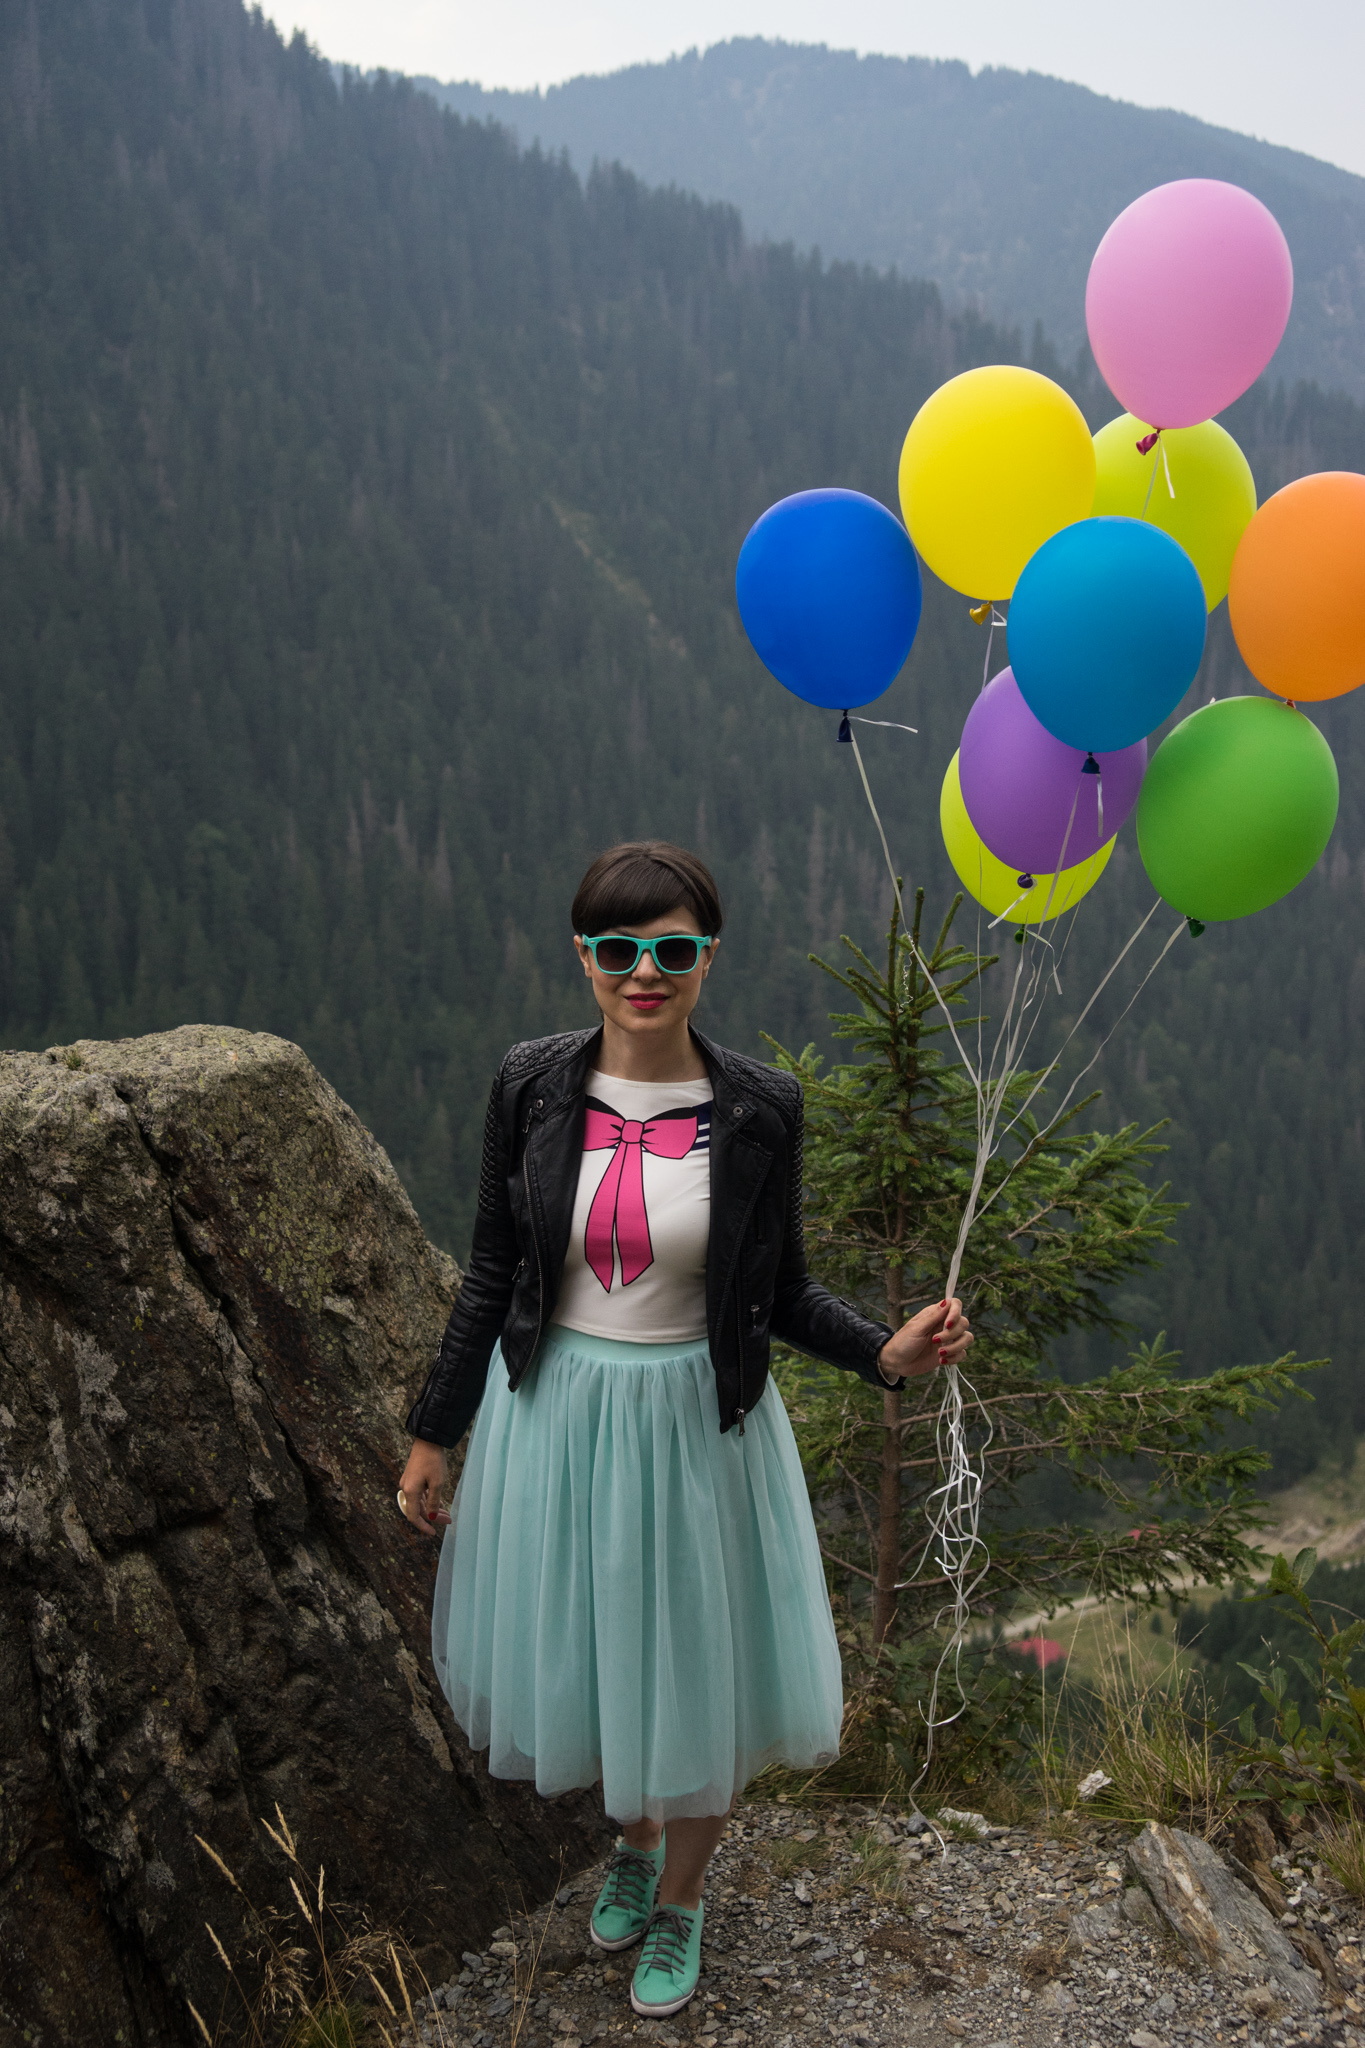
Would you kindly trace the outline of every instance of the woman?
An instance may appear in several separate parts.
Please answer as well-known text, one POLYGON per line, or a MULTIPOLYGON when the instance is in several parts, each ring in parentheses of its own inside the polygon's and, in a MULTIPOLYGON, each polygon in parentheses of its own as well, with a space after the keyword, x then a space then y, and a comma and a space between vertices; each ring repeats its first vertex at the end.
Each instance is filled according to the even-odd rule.
POLYGON ((416 1439, 397 1499, 414 1527, 434 1535, 449 1450, 474 1420, 452 1532, 442 1546, 433 1617, 433 1662, 457 1718, 496 1776, 532 1778, 545 1797, 599 1782, 622 1835, 592 1916, 592 1940, 613 1951, 644 1941, 630 1996, 637 2013, 661 2017, 688 2003, 698 1983, 704 1875, 737 1793, 770 1761, 811 1768, 837 1755, 842 1708, 839 1656, 808 1498, 789 1421, 767 1369, 772 1336, 883 1387, 963 1356, 972 1339, 958 1301, 930 1305, 894 1333, 829 1293, 806 1273, 802 1229, 802 1097, 797 1079, 708 1042, 690 1021, 717 952, 723 916, 713 878, 696 855, 661 841, 618 845, 592 863, 572 904, 576 951, 602 1016, 598 1026, 513 1047, 489 1099, 472 1257, 430 1377, 407 1422, 416 1439))

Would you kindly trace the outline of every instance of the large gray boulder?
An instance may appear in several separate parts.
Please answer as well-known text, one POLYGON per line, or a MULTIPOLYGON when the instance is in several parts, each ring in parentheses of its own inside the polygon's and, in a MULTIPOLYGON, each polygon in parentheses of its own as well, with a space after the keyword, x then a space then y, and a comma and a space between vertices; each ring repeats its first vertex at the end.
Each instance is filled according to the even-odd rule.
POLYGON ((193 1840, 207 1839, 258 1904, 289 1904, 281 1861, 260 1824, 280 1804, 308 1868, 326 1865, 328 1895, 406 1933, 436 1983, 516 1905, 547 1896, 561 1871, 593 1860, 604 1832, 586 1796, 545 1804, 527 1788, 493 1784, 468 1753, 431 1674, 428 1627, 436 1552, 401 1520, 393 1498, 408 1446, 401 1418, 426 1371, 459 1278, 453 1261, 430 1246, 384 1152, 295 1046, 266 1035, 196 1025, 142 1039, 0 1055, 0 2039, 175 2045, 196 2039, 185 2001, 214 2014, 225 1986, 204 1922, 231 1944, 245 1940, 242 1902, 193 1840))

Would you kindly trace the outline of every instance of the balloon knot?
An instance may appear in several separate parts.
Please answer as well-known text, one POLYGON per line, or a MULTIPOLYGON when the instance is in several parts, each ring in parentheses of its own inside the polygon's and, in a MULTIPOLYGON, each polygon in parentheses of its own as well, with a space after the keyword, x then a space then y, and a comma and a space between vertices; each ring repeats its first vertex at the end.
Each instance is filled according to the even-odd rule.
POLYGON ((851 727, 848 713, 846 709, 842 715, 837 735, 838 742, 852 743, 851 727))
POLYGON ((1135 445, 1138 453, 1144 455, 1150 452, 1156 445, 1160 437, 1162 430, 1158 428, 1138 440, 1135 445))
POLYGON ((1023 890, 1030 890, 1035 886, 1034 877, 1028 872, 1017 875, 1017 885, 1023 890))
POLYGON ((1298 709, 1296 700, 1290 699, 1285 699, 1287 707, 1291 709, 1298 709))
POLYGON ((1022 927, 1014 933, 1014 943, 1022 945, 1025 939, 1025 931, 1022 927))
POLYGON ((1082 769, 1082 774, 1098 776, 1102 772, 1093 752, 1089 752, 1082 769))
POLYGON ((973 622, 980 624, 987 623, 990 619, 993 607, 991 602, 985 602, 970 608, 969 615, 973 622))
POLYGON ((1203 934, 1206 928, 1204 923, 1191 916, 1187 916, 1187 922, 1191 938, 1197 938, 1203 934))

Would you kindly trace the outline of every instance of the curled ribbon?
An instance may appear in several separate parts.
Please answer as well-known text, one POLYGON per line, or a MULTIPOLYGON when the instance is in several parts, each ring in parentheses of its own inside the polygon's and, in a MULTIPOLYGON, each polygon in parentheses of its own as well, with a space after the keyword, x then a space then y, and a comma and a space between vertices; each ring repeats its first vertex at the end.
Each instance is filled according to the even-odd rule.
POLYGON ((613 1238, 620 1255, 623 1287, 638 1278, 654 1261, 644 1196, 642 1154, 681 1160, 697 1140, 698 1116, 662 1116, 645 1122, 623 1118, 613 1112, 587 1107, 583 1150, 615 1149, 592 1201, 585 1234, 586 1261, 606 1291, 610 1291, 613 1275, 613 1238))

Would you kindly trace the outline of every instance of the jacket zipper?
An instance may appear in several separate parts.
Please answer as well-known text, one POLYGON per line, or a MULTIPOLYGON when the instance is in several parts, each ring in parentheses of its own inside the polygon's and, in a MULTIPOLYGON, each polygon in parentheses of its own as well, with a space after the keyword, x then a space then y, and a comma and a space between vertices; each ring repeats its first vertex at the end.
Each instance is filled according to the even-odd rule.
MULTIPOLYGON (((744 1392, 744 1337, 738 1285, 738 1276, 736 1273, 735 1286, 735 1301, 737 1348, 737 1364, 739 1376, 741 1399, 744 1392)), ((738 1435, 742 1438, 745 1433, 745 1425, 746 1409, 742 1406, 735 1408, 732 1420, 737 1425, 738 1435)))
MULTIPOLYGON (((741 1340, 740 1347, 740 1360, 741 1392, 743 1388, 743 1356, 742 1321, 737 1290, 736 1300, 737 1323, 741 1340)), ((757 1336, 760 1303, 751 1303, 750 1310, 751 1320, 750 1337, 757 1336)), ((735 1412, 738 1425, 738 1434, 742 1437, 745 1432, 745 1418, 747 1410, 740 1408, 735 1412)))
MULTIPOLYGON (((744 1389, 744 1338, 739 1280, 741 1251, 743 1235, 762 1191, 762 1180, 751 1193, 739 1223, 734 1254, 727 1282, 734 1289, 737 1350, 737 1364, 739 1375, 741 1396, 744 1389)), ((740 1438, 744 1435, 747 1410, 741 1406, 733 1410, 732 1423, 736 1425, 740 1438)), ((756 1304, 751 1310, 751 1319, 756 1327, 757 1309, 756 1304)))
POLYGON ((544 1281, 530 1173, 529 1149, 523 1149, 523 1175, 533 1244, 535 1248, 538 1280, 538 1312, 536 1329, 530 1356, 534 1357, 539 1341, 543 1320, 544 1296, 544 1281))

